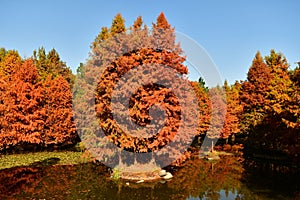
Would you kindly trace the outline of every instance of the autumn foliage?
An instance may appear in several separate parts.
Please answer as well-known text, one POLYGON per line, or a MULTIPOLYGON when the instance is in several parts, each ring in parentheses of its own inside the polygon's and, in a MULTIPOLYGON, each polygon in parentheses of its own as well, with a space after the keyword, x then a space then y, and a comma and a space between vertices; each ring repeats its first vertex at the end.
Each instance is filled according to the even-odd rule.
POLYGON ((272 49, 270 55, 263 58, 258 51, 249 70, 247 80, 242 83, 240 91, 240 99, 243 106, 243 111, 241 114, 241 128, 243 133, 248 135, 247 140, 247 148, 250 152, 255 151, 267 153, 283 153, 296 159, 300 149, 299 142, 299 126, 300 122, 299 113, 300 109, 299 104, 299 86, 297 86, 299 79, 297 77, 297 68, 289 72, 288 69, 289 65, 286 59, 281 53, 277 53, 272 49))
MULTIPOLYGON (((171 89, 159 85, 153 84, 146 85, 138 89, 138 91, 131 97, 129 107, 129 112, 135 123, 144 126, 150 124, 151 118, 149 115, 149 108, 158 103, 166 110, 167 116, 167 121, 163 124, 155 123, 156 126, 163 126, 159 133, 148 139, 141 140, 136 137, 132 137, 121 132, 112 116, 109 104, 105 103, 111 101, 111 94, 116 83, 124 74, 135 66, 153 64, 169 65, 169 62, 172 61, 172 67, 177 70, 178 74, 184 74, 187 72, 187 68, 181 63, 184 59, 177 55, 166 51, 155 51, 151 49, 142 49, 129 55, 123 56, 117 60, 103 73, 103 77, 98 85, 98 90, 101 91, 96 97, 97 102, 96 107, 98 116, 101 120, 101 126, 114 143, 118 144, 123 148, 134 150, 132 151, 143 152, 152 151, 172 141, 176 133, 180 123, 181 109, 177 97, 173 94, 171 89)), ((136 78, 140 76, 135 73, 136 78)), ((127 91, 122 90, 125 94, 127 91)), ((169 77, 170 81, 173 77, 169 77)), ((130 88, 126 89, 129 91, 130 88)))
MULTIPOLYGON (((143 24, 142 18, 138 17, 133 26, 129 28, 127 32, 119 31, 117 36, 114 30, 123 30, 122 17, 118 14, 113 21, 111 28, 103 28, 93 43, 91 56, 86 64, 81 67, 75 83, 74 98, 75 118, 79 133, 86 145, 92 147, 91 151, 103 157, 114 154, 106 140, 122 149, 137 153, 147 153, 156 151, 173 142, 181 124, 186 128, 181 128, 182 135, 177 137, 178 142, 173 143, 179 147, 164 153, 179 152, 182 141, 191 140, 191 133, 197 133, 197 119, 199 114, 192 104, 186 105, 193 100, 187 96, 181 98, 175 94, 170 85, 177 90, 187 94, 194 93, 192 86, 186 77, 188 70, 184 64, 185 58, 181 53, 180 45, 176 44, 174 30, 168 23, 163 13, 158 18, 151 31, 143 24), (133 73, 128 78, 129 82, 140 85, 126 100, 125 96, 131 93, 131 85, 122 84, 122 89, 116 94, 116 87, 121 83, 128 73, 133 73), (117 118, 125 119, 127 111, 134 125, 127 126, 130 130, 123 130, 118 123, 117 118), (113 94, 119 98, 116 104, 128 101, 128 110, 117 112, 117 116, 112 115, 120 106, 113 107, 114 100, 113 94), (104 147, 105 145, 109 147, 98 151, 97 147, 104 147), (102 130, 105 135, 106 141, 100 133, 102 130), (172 75, 165 71, 173 71, 172 75), (145 133, 146 129, 153 131, 145 133), (96 112, 96 118, 92 113, 96 112), (187 85, 181 84, 183 81, 187 85), (151 74, 155 74, 154 78, 151 74)), ((193 104, 198 105, 196 98, 193 104)))
POLYGON ((67 81, 60 76, 54 79, 49 76, 44 83, 40 78, 39 71, 32 59, 22 60, 15 51, 8 51, 5 56, 1 58, 0 67, 0 119, 0 150, 11 151, 46 148, 47 147, 70 145, 76 140, 76 132, 72 117, 72 101, 70 88, 67 81))
MULTIPOLYGON (((300 72, 299 67, 292 69, 283 54, 271 50, 270 54, 264 57, 257 51, 247 74, 247 79, 230 85, 225 81, 223 85, 208 88, 201 77, 198 82, 187 81, 188 68, 184 65, 185 57, 180 45, 175 42, 175 30, 168 22, 165 16, 162 12, 153 24, 151 30, 145 25, 141 16, 137 17, 132 26, 127 28, 124 19, 121 14, 117 14, 112 21, 111 27, 102 27, 91 46, 90 58, 78 68, 76 78, 54 49, 46 53, 45 49, 41 47, 28 59, 21 58, 17 51, 0 48, 0 151, 14 149, 43 148, 73 144, 78 141, 76 130, 88 144, 103 145, 102 137, 95 141, 92 135, 98 135, 100 130, 104 131, 106 139, 121 148, 133 152, 143 153, 157 150, 172 141, 176 135, 183 117, 183 112, 180 100, 169 88, 159 84, 147 83, 138 88, 128 100, 128 112, 132 121, 140 127, 162 128, 151 136, 141 139, 132 135, 142 135, 141 131, 133 131, 129 134, 125 134, 119 127, 113 115, 112 100, 113 93, 117 85, 128 72, 135 70, 142 65, 145 73, 137 72, 129 80, 137 82, 144 75, 153 71, 159 72, 166 82, 174 82, 173 78, 164 76, 164 66, 168 66, 176 72, 176 76, 188 82, 197 100, 198 111, 189 111, 191 116, 196 116, 196 137, 222 138, 225 143, 234 143, 234 138, 239 136, 251 154, 269 152, 287 155, 295 160, 300 151, 299 141, 300 125, 300 72), (160 116, 166 115, 166 122, 156 121, 151 117, 152 108, 160 116), (77 130, 74 121, 74 115, 76 119, 77 130), (90 114, 96 113, 96 117, 90 114), (77 110, 74 114, 72 109, 77 110)), ((125 85, 122 92, 129 93, 130 87, 125 85)), ((175 86, 184 91, 183 85, 175 86)), ((100 152, 103 156, 109 152, 100 152)), ((186 136, 181 136, 184 141, 186 136)))
MULTIPOLYGON (((299 68, 288 71, 289 65, 283 55, 272 50, 270 56, 263 57, 257 52, 247 75, 247 80, 235 83, 231 85, 225 81, 223 85, 211 88, 204 87, 205 83, 202 78, 197 82, 189 82, 192 86, 200 108, 199 113, 197 135, 203 138, 207 136, 212 139, 220 138, 226 143, 235 144, 235 137, 241 138, 248 148, 280 152, 292 155, 299 151, 299 133, 299 84, 299 68)), ((147 127, 151 120, 148 109, 156 103, 163 103, 168 111, 168 117, 174 118, 167 122, 167 126, 163 129, 166 134, 159 133, 153 138, 141 141, 122 133, 112 115, 111 98, 114 87, 123 75, 140 65, 151 63, 170 65, 176 69, 181 74, 187 74, 187 69, 182 64, 184 59, 180 45, 176 44, 174 30, 167 21, 163 13, 158 16, 156 23, 153 23, 151 32, 143 22, 142 17, 137 18, 132 27, 124 28, 124 18, 119 14, 114 19, 110 28, 103 27, 93 43, 92 47, 91 56, 86 65, 81 67, 78 76, 85 77, 86 83, 78 82, 83 88, 87 88, 88 83, 97 82, 96 107, 97 116, 100 120, 91 124, 90 128, 99 122, 110 141, 122 148, 137 152, 145 152, 154 150, 167 143, 176 135, 176 128, 180 119, 180 108, 176 100, 176 96, 172 95, 167 89, 157 85, 148 85, 141 88, 130 98, 129 109, 130 117, 136 124, 147 127), (101 77, 95 77, 96 67, 105 66, 107 70, 101 71, 101 77)), ((75 93, 77 101, 82 97, 95 91, 77 89, 75 93)), ((89 105, 81 102, 78 105, 80 111, 93 110, 89 105)), ((84 120, 83 112, 78 112, 78 117, 84 120)), ((94 132, 86 129, 82 131, 94 132)), ((137 78, 140 74, 135 74, 137 78)))

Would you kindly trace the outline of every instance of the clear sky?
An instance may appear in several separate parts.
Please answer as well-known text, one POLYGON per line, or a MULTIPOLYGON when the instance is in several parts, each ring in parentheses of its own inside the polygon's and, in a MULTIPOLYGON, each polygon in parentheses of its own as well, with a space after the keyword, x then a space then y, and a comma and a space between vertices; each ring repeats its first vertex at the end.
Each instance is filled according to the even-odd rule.
POLYGON ((268 55, 271 48, 281 52, 287 57, 292 69, 296 66, 295 62, 300 60, 300 1, 296 0, 253 0, 249 1, 239 0, 196 0, 192 1, 186 0, 147 0, 108 0, 104 1, 98 0, 93 1, 59 0, 0 0, 0 47, 18 50, 21 56, 30 57, 34 49, 43 46, 48 50, 55 48, 59 53, 61 57, 74 72, 81 61, 85 62, 90 50, 89 46, 99 32, 102 26, 110 26, 113 18, 119 11, 126 20, 126 26, 131 25, 138 15, 142 15, 145 23, 150 26, 156 19, 160 12, 164 12, 168 20, 176 29, 192 38, 205 48, 217 66, 223 78, 232 83, 236 80, 244 80, 249 67, 256 52, 260 50, 263 55, 268 55))

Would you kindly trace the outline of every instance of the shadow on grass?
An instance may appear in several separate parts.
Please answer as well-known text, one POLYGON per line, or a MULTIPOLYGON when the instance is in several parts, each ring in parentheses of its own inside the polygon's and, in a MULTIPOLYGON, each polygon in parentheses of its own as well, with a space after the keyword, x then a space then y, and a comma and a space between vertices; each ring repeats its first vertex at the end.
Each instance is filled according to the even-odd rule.
POLYGON ((48 158, 41 161, 38 161, 33 163, 28 166, 30 167, 41 167, 48 166, 52 166, 59 163, 60 159, 61 158, 51 157, 53 158, 48 158))

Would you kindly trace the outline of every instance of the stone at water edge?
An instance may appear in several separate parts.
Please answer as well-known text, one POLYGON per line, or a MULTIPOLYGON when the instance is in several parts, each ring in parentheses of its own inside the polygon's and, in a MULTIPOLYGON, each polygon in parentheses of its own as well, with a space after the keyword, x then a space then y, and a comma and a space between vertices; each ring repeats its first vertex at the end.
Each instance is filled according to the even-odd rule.
POLYGON ((162 170, 160 171, 159 172, 159 176, 162 177, 166 175, 167 174, 166 170, 162 170))
POLYGON ((217 155, 215 156, 208 156, 205 158, 209 161, 218 160, 221 158, 217 155))
POLYGON ((162 177, 166 180, 169 179, 170 179, 174 176, 169 172, 167 172, 165 176, 162 177))
POLYGON ((135 183, 143 183, 144 181, 145 180, 140 180, 135 183))

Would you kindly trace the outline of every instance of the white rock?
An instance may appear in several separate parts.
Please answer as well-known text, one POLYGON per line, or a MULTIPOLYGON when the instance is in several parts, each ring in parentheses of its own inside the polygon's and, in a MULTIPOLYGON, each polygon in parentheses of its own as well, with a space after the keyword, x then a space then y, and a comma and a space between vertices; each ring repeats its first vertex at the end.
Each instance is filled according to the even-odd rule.
POLYGON ((164 177, 163 177, 165 180, 170 179, 174 176, 169 172, 168 171, 164 177))
POLYGON ((144 181, 145 180, 140 180, 135 183, 143 183, 144 181))
POLYGON ((220 158, 218 155, 216 156, 209 157, 209 156, 205 158, 210 161, 216 160, 219 160, 220 158))
POLYGON ((159 172, 159 176, 162 177, 166 175, 167 174, 166 170, 162 170, 160 171, 159 172))

